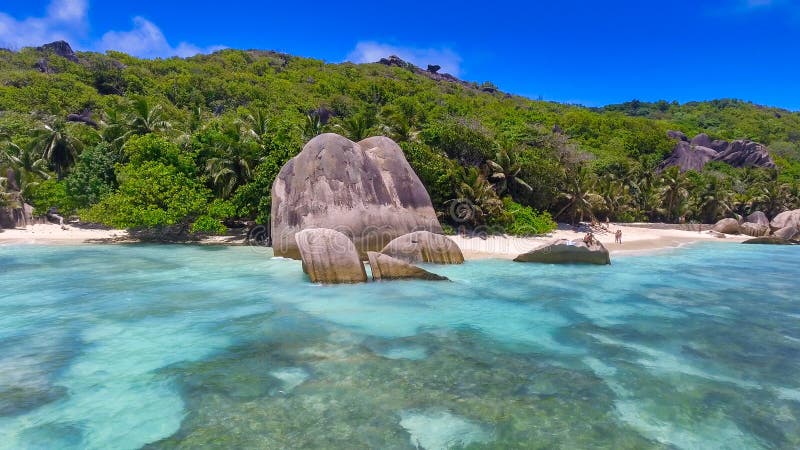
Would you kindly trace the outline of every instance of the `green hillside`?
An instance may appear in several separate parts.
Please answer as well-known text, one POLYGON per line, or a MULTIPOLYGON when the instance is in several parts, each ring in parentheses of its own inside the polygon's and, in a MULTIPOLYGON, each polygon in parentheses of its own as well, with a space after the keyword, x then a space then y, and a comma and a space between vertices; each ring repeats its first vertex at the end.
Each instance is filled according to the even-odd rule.
MULTIPOLYGON (((714 221, 723 216, 761 210, 769 215, 800 206, 800 113, 733 100, 682 104, 632 102, 597 109, 528 99, 499 92, 493 85, 453 81, 407 66, 336 64, 270 52, 227 50, 186 59, 144 60, 113 52, 104 54, 78 52, 74 61, 47 50, 27 48, 18 52, 0 51, 0 167, 12 169, 23 198, 41 211, 55 205, 63 213, 117 227, 141 229, 171 227, 199 232, 221 232, 233 220, 268 222, 271 184, 280 167, 312 137, 330 130, 356 140, 382 133, 396 140, 428 189, 445 225, 504 229, 516 234, 540 233, 553 226, 549 215, 560 221, 610 217, 612 221, 714 221), (680 130, 691 136, 703 132, 720 139, 750 139, 768 145, 779 170, 737 169, 715 162, 701 173, 654 170, 674 146, 666 131, 680 130), (65 118, 86 111, 96 127, 65 118)), ((3 189, 11 191, 10 180, 5 180, 3 189)))

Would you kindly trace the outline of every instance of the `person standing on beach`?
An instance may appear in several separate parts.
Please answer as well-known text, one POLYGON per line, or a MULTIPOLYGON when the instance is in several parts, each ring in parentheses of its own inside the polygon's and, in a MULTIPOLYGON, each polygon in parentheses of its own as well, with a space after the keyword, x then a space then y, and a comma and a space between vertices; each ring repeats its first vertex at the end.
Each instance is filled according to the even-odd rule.
POLYGON ((622 244, 622 231, 623 230, 619 229, 615 232, 615 243, 620 244, 622 244))

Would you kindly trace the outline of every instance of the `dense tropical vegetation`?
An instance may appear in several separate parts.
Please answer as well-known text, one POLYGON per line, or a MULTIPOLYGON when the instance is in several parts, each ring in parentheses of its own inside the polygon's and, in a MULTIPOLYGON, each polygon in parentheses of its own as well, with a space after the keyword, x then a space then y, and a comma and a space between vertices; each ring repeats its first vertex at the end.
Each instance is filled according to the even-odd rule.
POLYGON ((373 64, 332 64, 270 52, 227 50, 186 59, 145 60, 118 53, 79 53, 78 63, 29 47, 18 52, 0 51, 0 166, 4 191, 16 190, 40 212, 56 206, 62 213, 113 226, 136 229, 175 228, 190 232, 220 232, 233 221, 269 222, 270 187, 281 166, 315 136, 329 130, 356 140, 382 133, 398 141, 430 193, 445 226, 502 228, 518 234, 540 233, 554 227, 553 219, 572 222, 593 219, 620 221, 713 221, 724 216, 761 210, 769 214, 800 206, 800 113, 733 100, 683 104, 631 102, 598 109, 533 100, 504 94, 484 85, 438 81, 405 68, 373 64), (737 169, 713 162, 702 173, 655 170, 674 145, 665 133, 672 129, 724 139, 750 139, 767 144, 779 170, 737 169), (66 121, 67 115, 84 112, 85 121, 66 121))

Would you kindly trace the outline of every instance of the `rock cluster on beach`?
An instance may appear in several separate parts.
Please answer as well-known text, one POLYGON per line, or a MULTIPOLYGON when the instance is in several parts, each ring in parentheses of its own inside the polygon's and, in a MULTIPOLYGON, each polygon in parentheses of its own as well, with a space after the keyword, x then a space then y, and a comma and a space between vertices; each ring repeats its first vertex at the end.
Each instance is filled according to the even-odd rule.
POLYGON ((294 237, 297 232, 310 228, 331 228, 346 234, 353 242, 362 260, 368 251, 379 251, 392 240, 407 233, 422 230, 438 233, 442 231, 426 189, 406 160, 401 148, 388 137, 372 137, 356 143, 336 134, 328 133, 316 137, 307 143, 301 152, 282 168, 272 187, 271 232, 275 255, 297 259, 301 257, 294 237))
POLYGON ((659 166, 659 170, 663 170, 669 167, 676 166, 682 171, 702 171, 707 162, 716 161, 724 162, 736 168, 748 167, 775 168, 776 166, 765 146, 756 142, 747 140, 736 140, 732 142, 721 140, 711 140, 709 136, 703 133, 696 136, 690 140, 684 133, 677 131, 670 131, 666 134, 672 139, 678 140, 672 152, 659 166))
POLYGON ((532 262, 556 264, 584 264, 607 265, 611 263, 609 252, 601 242, 595 240, 592 244, 588 244, 582 241, 575 241, 563 239, 558 239, 544 246, 520 255, 513 260, 517 262, 532 262))
POLYGON ((749 215, 742 221, 732 218, 726 218, 719 221, 712 227, 712 232, 728 234, 742 234, 756 238, 744 243, 781 244, 800 240, 800 209, 791 211, 786 211, 777 215, 770 221, 764 212, 757 211, 749 215))

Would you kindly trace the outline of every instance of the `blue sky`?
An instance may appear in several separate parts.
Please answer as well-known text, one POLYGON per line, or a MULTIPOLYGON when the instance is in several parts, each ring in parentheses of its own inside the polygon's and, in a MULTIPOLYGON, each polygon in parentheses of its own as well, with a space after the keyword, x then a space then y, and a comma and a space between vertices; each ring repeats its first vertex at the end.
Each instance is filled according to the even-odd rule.
POLYGON ((446 71, 472 81, 492 81, 503 90, 535 98, 597 106, 634 99, 687 101, 720 98, 738 98, 800 111, 800 0, 642 0, 596 1, 576 0, 512 2, 408 1, 387 6, 361 0, 352 2, 268 1, 211 2, 181 1, 13 0, 0 3, 0 46, 18 48, 64 38, 81 50, 116 49, 144 57, 186 56, 223 47, 271 49, 333 62, 368 62, 393 53, 418 64, 437 63, 446 71))

